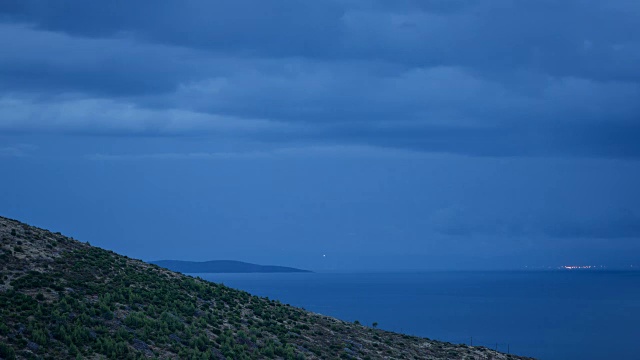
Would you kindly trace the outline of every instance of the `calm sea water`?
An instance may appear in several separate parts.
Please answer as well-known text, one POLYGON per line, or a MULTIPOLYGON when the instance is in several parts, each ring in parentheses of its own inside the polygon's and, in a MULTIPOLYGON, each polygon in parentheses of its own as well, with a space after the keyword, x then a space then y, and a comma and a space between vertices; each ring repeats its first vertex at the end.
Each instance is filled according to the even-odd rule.
POLYGON ((498 350, 549 360, 598 359, 640 359, 640 272, 437 272, 415 273, 352 273, 348 274, 326 273, 278 274, 195 274, 205 279, 304 308, 311 311, 350 321, 358 320, 364 324, 378 322, 380 328, 456 343, 469 343, 473 336, 473 344, 495 348, 497 343, 498 350))

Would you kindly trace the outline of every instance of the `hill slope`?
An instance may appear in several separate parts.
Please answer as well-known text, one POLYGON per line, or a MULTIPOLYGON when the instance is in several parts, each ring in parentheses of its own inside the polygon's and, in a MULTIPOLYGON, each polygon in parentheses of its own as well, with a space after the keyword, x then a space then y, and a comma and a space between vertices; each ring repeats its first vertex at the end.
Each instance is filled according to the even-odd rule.
POLYGON ((199 262, 172 260, 151 261, 150 263, 178 272, 185 273, 281 273, 304 272, 309 272, 311 271, 288 267, 265 265, 260 265, 237 261, 227 260, 218 260, 199 262))
POLYGON ((0 358, 17 359, 132 359, 155 358, 196 359, 255 359, 270 358, 293 359, 496 359, 519 358, 482 348, 457 345, 367 328, 309 312, 217 284, 190 277, 79 242, 61 235, 0 217, 0 358))

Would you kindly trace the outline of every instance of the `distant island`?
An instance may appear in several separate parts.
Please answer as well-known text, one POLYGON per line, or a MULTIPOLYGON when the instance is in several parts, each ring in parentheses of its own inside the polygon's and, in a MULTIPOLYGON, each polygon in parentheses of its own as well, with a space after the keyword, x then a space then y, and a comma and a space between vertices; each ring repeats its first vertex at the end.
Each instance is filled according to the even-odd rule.
POLYGON ((170 270, 182 273, 308 273, 312 271, 289 267, 266 265, 260 265, 238 261, 226 260, 217 260, 200 262, 173 260, 162 260, 150 262, 151 263, 170 270))

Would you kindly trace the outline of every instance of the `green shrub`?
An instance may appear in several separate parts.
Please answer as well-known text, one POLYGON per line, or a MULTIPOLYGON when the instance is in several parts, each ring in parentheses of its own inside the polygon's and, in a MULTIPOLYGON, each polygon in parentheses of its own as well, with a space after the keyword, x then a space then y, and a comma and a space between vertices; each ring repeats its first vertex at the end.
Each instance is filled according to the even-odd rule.
POLYGON ((14 360, 16 359, 16 355, 15 350, 8 345, 3 343, 0 343, 0 357, 1 357, 7 360, 14 360))
POLYGON ((3 323, 0 323, 0 335, 7 335, 9 332, 9 327, 3 323))

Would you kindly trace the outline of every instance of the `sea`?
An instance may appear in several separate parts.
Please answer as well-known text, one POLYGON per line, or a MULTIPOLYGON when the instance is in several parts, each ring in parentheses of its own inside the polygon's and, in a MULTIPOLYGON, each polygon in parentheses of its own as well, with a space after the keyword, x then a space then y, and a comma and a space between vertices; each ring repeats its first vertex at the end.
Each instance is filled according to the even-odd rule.
POLYGON ((401 273, 289 273, 267 274, 190 274, 211 281, 306 309, 310 311, 369 326, 376 322, 379 328, 453 343, 465 343, 545 360, 626 359, 640 359, 640 272, 608 271, 523 271, 519 272, 423 272, 401 273))

